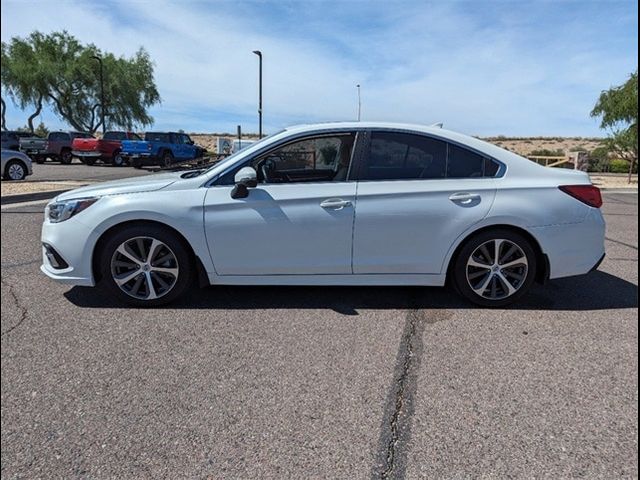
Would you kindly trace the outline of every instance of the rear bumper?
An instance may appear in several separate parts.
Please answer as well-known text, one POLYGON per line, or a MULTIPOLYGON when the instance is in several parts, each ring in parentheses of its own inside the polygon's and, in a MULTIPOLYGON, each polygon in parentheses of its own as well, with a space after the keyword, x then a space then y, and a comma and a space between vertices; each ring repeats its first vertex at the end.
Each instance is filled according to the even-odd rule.
POLYGON ((26 149, 22 150, 22 148, 20 151, 33 158, 40 157, 45 157, 49 155, 45 150, 26 149))
POLYGON ((98 151, 83 151, 73 150, 71 155, 81 158, 91 158, 96 159, 103 158, 104 154, 98 151))
POLYGON ((579 223, 556 225, 532 228, 531 232, 538 241, 543 251, 549 257, 549 278, 553 279, 585 274, 597 268, 603 260, 605 255, 605 224, 602 214, 599 209, 592 208, 583 221, 579 223))

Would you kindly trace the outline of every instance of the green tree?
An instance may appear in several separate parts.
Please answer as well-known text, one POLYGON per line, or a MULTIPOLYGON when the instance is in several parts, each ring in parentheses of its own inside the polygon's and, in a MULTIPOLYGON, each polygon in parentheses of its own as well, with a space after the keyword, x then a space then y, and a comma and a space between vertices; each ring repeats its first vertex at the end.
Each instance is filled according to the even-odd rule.
POLYGON ((629 183, 638 159, 638 76, 636 70, 625 83, 602 92, 596 104, 591 112, 591 117, 601 117, 601 128, 609 130, 610 133, 606 141, 607 147, 619 158, 629 162, 629 183))
POLYGON ((92 44, 84 45, 65 31, 45 34, 36 31, 25 38, 13 37, 9 43, 2 42, 2 85, 11 100, 22 109, 32 107, 34 111, 27 121, 28 127, 34 131, 33 121, 44 105, 48 105, 62 119, 77 130, 93 133, 102 126, 100 108, 104 108, 107 126, 129 129, 151 125, 154 119, 148 114, 148 108, 161 101, 153 76, 153 64, 147 52, 142 48, 131 58, 119 57, 102 51, 92 44), (100 64, 95 57, 102 59, 105 96, 105 105, 101 106, 100 64))

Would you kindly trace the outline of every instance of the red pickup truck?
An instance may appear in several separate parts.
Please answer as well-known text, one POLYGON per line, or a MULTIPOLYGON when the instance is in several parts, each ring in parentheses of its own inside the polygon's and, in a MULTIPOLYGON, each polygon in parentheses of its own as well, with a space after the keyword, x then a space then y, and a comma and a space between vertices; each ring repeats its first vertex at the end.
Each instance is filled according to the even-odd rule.
POLYGON ((84 163, 88 165, 92 165, 99 160, 105 163, 109 163, 115 166, 125 166, 126 160, 121 154, 122 140, 141 140, 141 137, 132 132, 116 131, 107 131, 101 139, 89 138, 77 138, 73 140, 72 147, 72 152, 73 156, 77 157, 84 163))

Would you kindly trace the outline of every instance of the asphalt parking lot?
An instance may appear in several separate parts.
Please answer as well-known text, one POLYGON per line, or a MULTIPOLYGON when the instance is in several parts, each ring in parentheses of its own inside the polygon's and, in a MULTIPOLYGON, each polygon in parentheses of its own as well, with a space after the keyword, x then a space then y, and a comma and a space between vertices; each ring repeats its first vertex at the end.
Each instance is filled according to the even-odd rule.
POLYGON ((73 180, 100 181, 105 181, 137 176, 141 176, 150 173, 148 169, 137 169, 130 167, 115 167, 100 163, 90 166, 81 163, 78 159, 74 159, 72 163, 68 165, 63 165, 57 162, 48 161, 43 164, 33 164, 33 175, 27 177, 26 182, 55 181, 73 180))
POLYGON ((2 478, 115 478, 428 478, 507 477, 592 478, 637 477, 638 259, 638 194, 606 193, 604 210, 608 224, 607 258, 598 271, 584 277, 558 280, 537 288, 519 305, 509 310, 482 310, 471 307, 445 288, 214 287, 194 291, 182 303, 155 310, 133 310, 114 305, 91 289, 57 285, 39 273, 40 256, 39 233, 44 203, 2 207, 2 354, 2 478))

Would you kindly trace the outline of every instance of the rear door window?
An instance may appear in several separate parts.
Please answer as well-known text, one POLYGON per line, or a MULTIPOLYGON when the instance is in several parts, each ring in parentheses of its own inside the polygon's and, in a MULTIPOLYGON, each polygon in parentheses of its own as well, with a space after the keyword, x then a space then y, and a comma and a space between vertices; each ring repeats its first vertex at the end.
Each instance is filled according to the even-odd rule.
POLYGON ((447 166, 447 178, 467 178, 482 177, 484 169, 484 157, 476 153, 453 144, 449 144, 449 148, 447 166))
POLYGON ((446 166, 447 144, 442 141, 424 136, 397 132, 379 132, 373 131, 371 137, 369 152, 365 160, 361 176, 361 180, 401 180, 445 178, 446 166))

